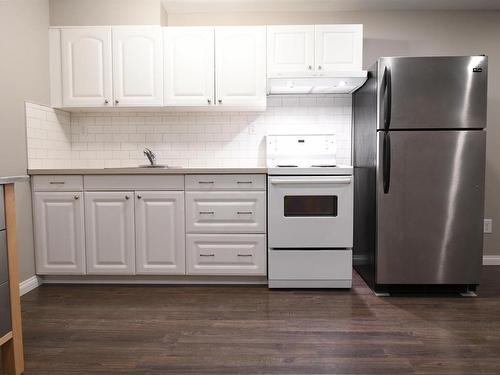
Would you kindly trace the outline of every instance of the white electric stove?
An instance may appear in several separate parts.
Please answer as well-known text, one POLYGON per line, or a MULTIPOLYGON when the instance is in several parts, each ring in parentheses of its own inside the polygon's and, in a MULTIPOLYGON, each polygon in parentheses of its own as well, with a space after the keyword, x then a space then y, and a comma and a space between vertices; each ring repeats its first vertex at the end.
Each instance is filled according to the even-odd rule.
POLYGON ((353 185, 352 166, 336 166, 336 154, 335 135, 331 134, 321 135, 267 135, 268 194, 269 288, 304 287, 328 287, 349 288, 352 284, 353 199, 353 185))

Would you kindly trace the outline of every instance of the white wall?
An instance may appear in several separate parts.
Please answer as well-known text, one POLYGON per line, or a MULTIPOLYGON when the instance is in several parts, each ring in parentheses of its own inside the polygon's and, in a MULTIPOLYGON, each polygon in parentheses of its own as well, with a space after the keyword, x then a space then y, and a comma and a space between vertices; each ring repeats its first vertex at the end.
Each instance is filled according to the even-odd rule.
MULTIPOLYGON (((17 175, 26 174, 27 165, 25 119, 25 110, 24 99, 47 104, 49 100, 48 59, 48 40, 47 29, 49 25, 49 5, 48 0, 1 0, 0 5, 0 47, 1 52, 0 65, 0 176, 17 175)), ((16 188, 17 200, 17 212, 18 248, 20 267, 20 279, 24 280, 34 275, 34 259, 31 208, 31 195, 28 183, 19 183, 16 188)))

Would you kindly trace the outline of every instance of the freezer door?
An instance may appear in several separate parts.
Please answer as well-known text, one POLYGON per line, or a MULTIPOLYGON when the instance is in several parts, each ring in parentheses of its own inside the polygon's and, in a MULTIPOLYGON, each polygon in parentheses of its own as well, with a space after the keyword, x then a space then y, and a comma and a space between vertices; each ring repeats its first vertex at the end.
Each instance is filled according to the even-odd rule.
POLYGON ((378 87, 379 119, 377 128, 403 129, 482 128, 486 127, 487 75, 487 56, 468 56, 466 57, 415 57, 380 58, 378 65, 378 87))
POLYGON ((404 131, 389 132, 390 158, 384 162, 383 147, 385 132, 378 132, 377 199, 377 243, 376 262, 377 266, 376 283, 381 284, 478 284, 482 262, 485 159, 486 132, 479 130, 466 131, 404 131))

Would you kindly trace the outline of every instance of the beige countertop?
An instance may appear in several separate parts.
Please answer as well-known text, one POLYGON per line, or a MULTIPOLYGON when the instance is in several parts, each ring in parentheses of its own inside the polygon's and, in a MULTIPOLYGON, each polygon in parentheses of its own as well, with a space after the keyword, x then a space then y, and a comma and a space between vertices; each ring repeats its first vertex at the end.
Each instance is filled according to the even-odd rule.
POLYGON ((20 175, 18 176, 0 176, 0 185, 9 184, 19 182, 24 182, 29 180, 29 176, 25 175, 20 175))
POLYGON ((28 175, 157 175, 180 174, 263 174, 267 173, 267 167, 233 168, 151 168, 129 167, 131 168, 114 168, 92 169, 32 169, 28 170, 28 175))

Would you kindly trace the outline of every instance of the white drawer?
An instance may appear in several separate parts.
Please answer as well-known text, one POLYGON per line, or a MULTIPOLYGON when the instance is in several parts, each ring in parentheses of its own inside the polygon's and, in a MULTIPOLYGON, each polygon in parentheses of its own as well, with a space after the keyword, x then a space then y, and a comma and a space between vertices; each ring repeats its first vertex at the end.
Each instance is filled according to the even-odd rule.
POLYGON ((187 274, 196 275, 266 275, 267 270, 266 249, 266 236, 263 234, 252 235, 236 234, 228 234, 224 235, 214 234, 206 234, 202 235, 186 235, 186 252, 187 274))
POLYGON ((271 249, 269 252, 269 280, 352 280, 352 250, 338 250, 334 249, 314 250, 301 249, 279 250, 271 249))
POLYGON ((185 180, 186 190, 266 190, 266 176, 262 174, 240 174, 236 175, 232 174, 218 174, 216 175, 186 175, 185 180))
POLYGON ((186 192, 186 231, 190 233, 266 233, 266 192, 255 192, 251 191, 241 192, 218 192, 186 192))
POLYGON ((34 191, 83 191, 83 177, 79 175, 41 175, 39 176, 33 176, 32 181, 34 191))
POLYGON ((184 179, 183 175, 86 175, 84 178, 85 190, 151 190, 184 190, 184 179))

